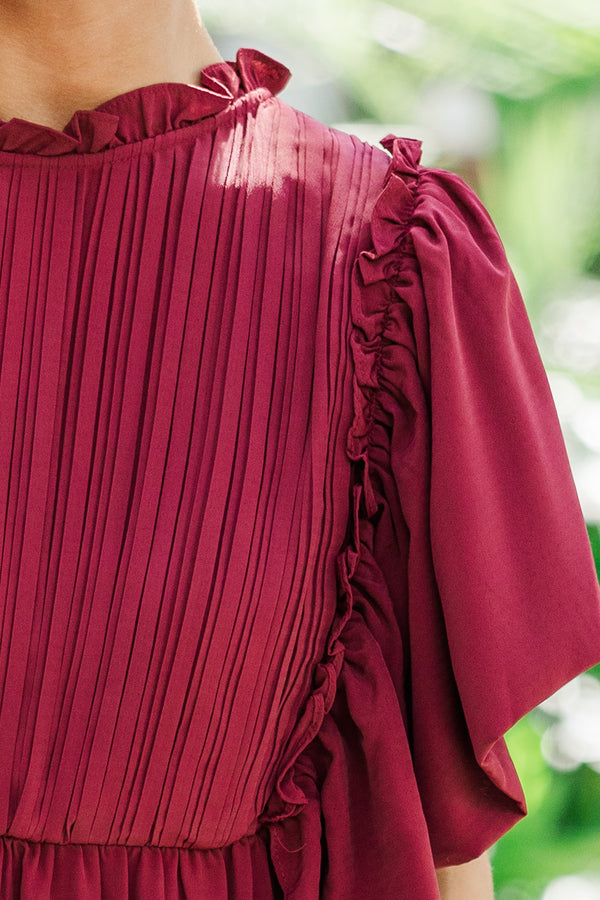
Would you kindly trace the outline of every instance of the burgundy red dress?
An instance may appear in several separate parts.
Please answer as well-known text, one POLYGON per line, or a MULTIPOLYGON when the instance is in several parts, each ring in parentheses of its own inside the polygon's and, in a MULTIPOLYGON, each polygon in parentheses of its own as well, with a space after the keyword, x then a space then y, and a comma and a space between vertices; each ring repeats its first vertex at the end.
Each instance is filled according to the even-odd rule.
POLYGON ((524 800, 502 736, 517 719, 570 678, 600 660, 600 603, 592 559, 551 396, 525 311, 496 232, 480 202, 456 176, 420 166, 418 142, 387 138, 387 153, 320 124, 276 99, 290 72, 256 51, 242 50, 235 61, 205 68, 200 86, 164 83, 139 88, 74 116, 63 132, 15 118, 0 127, 0 897, 33 900, 292 898, 296 900, 435 900, 435 867, 475 858, 524 814, 524 800))

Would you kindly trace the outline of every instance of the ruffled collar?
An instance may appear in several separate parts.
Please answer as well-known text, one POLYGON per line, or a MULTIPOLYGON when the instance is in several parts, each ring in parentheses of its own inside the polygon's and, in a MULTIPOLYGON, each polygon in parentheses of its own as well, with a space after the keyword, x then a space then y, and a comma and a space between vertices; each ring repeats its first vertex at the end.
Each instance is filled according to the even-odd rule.
POLYGON ((62 131, 23 119, 15 118, 0 123, 0 151, 49 156, 96 153, 149 138, 188 126, 224 110, 238 98, 251 91, 263 89, 274 96, 286 86, 291 74, 285 66, 256 50, 239 49, 235 62, 217 62, 202 70, 199 85, 166 82, 149 85, 123 93, 90 110, 77 110, 62 131))

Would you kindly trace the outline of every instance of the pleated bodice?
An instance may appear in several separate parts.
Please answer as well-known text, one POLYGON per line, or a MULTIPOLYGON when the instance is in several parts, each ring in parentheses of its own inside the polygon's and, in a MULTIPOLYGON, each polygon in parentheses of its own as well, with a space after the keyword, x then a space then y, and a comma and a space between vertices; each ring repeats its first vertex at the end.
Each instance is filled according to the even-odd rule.
POLYGON ((0 755, 8 763, 0 780, 0 811, 2 832, 30 840, 212 848, 255 832, 294 731, 301 737, 308 725, 299 715, 309 690, 312 665, 320 658, 337 597, 332 552, 343 543, 347 512, 331 501, 335 454, 326 440, 343 426, 343 395, 333 393, 323 361, 342 356, 344 316, 330 308, 320 275, 321 198, 311 185, 300 184, 293 150, 272 144, 279 114, 256 91, 215 120, 85 157, 0 158, 0 207, 9 211, 2 224, 0 431, 3 635, 0 666, 10 692, 4 696, 0 718, 0 755), (312 226, 312 245, 286 225, 290 209, 312 226), (272 119, 265 139, 260 120, 265 115, 272 119), (297 267, 283 265, 282 245, 297 267), (278 183, 265 182, 274 167, 278 183))

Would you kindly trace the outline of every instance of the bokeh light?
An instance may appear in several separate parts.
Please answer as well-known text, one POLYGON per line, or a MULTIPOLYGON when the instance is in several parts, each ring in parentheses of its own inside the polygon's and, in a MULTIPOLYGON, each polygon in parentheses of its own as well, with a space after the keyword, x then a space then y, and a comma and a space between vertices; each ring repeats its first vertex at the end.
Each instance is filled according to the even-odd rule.
POLYGON ((600 878, 583 874, 558 878, 551 882, 544 892, 542 900, 600 900, 600 878))
POLYGON ((538 707, 554 720, 544 732, 541 745, 543 754, 549 765, 560 771, 570 771, 585 763, 600 772, 600 681, 589 675, 582 675, 575 679, 538 707))

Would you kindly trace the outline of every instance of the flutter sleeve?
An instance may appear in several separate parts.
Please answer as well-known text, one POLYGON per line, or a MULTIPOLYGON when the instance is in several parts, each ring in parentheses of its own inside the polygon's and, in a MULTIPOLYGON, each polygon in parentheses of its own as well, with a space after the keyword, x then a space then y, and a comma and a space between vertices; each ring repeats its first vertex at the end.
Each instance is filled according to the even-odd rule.
POLYGON ((346 449, 350 464, 350 518, 347 542, 338 555, 339 607, 315 681, 307 714, 310 726, 278 784, 277 802, 268 810, 272 859, 286 900, 409 900, 434 900, 439 894, 434 868, 464 863, 479 856, 526 813, 522 790, 503 738, 517 720, 570 679, 600 661, 600 598, 591 551, 550 390, 520 295, 495 228, 474 193, 455 175, 421 167, 419 142, 389 138, 383 143, 393 155, 369 224, 368 245, 354 262, 349 339, 353 392, 346 449))
POLYGON ((351 454, 365 466, 365 500, 372 531, 372 560, 383 573, 399 635, 386 628, 386 618, 368 617, 401 702, 419 791, 436 866, 463 863, 484 851, 526 811, 522 792, 502 736, 520 718, 567 681, 600 660, 599 594, 592 556, 551 393, 522 300, 496 230, 475 194, 455 175, 419 166, 419 143, 388 138, 384 143, 393 155, 386 185, 375 210, 373 224, 374 250, 363 253, 357 265, 353 305, 356 330, 353 336, 360 409, 349 444, 351 454))

